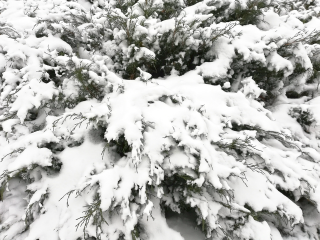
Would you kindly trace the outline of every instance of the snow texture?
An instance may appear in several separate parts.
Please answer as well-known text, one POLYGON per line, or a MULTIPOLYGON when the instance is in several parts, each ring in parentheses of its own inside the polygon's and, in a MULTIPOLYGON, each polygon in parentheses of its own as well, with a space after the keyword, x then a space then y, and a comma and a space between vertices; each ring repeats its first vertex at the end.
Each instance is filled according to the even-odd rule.
POLYGON ((77 240, 82 239, 125 240, 194 240, 202 239, 285 240, 320 239, 320 97, 319 93, 320 73, 319 60, 320 44, 320 1, 264 1, 252 0, 193 1, 141 0, 137 1, 73 0, 0 0, 0 240, 77 240), (246 16, 258 12, 252 21, 237 13, 245 10, 246 16))

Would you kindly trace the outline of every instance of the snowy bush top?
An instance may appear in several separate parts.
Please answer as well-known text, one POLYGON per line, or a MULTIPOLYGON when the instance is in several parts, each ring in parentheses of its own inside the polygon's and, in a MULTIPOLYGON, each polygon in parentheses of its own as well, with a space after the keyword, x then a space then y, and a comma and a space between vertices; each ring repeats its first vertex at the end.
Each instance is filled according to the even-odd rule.
POLYGON ((185 240, 205 239, 274 240, 319 239, 320 225, 320 98, 319 94, 320 74, 320 2, 316 0, 285 1, 279 0, 111 0, 0 0, 0 240, 78 240, 82 239, 121 240, 185 240), (175 229, 170 216, 186 218, 199 234, 193 237, 175 229))

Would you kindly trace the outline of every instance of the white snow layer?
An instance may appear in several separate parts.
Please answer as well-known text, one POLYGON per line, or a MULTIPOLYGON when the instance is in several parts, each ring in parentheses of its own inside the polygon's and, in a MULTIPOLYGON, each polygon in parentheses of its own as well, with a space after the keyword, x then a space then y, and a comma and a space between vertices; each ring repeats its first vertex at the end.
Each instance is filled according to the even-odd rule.
MULTIPOLYGON (((0 118, 1 122, 0 143, 0 194, 4 196, 0 204, 0 239, 21 240, 74 240, 97 236, 104 240, 136 239, 137 223, 142 229, 139 238, 154 240, 169 239, 173 240, 221 239, 226 236, 224 230, 236 226, 233 234, 240 239, 270 240, 293 239, 319 239, 316 230, 320 223, 320 186, 319 146, 320 126, 320 96, 308 101, 292 102, 281 99, 269 110, 256 100, 265 93, 251 77, 235 80, 231 87, 228 81, 222 87, 205 84, 203 78, 222 79, 228 76, 231 62, 237 51, 245 61, 259 61, 271 70, 284 72, 284 79, 294 71, 292 61, 279 55, 274 49, 287 43, 270 44, 270 40, 280 37, 291 39, 302 29, 311 30, 319 25, 316 19, 304 24, 294 16, 283 16, 271 11, 264 12, 264 21, 257 27, 253 25, 237 26, 232 30, 235 37, 233 43, 225 36, 218 38, 209 54, 216 55, 215 61, 202 63, 199 67, 181 76, 174 74, 164 79, 151 79, 152 75, 139 68, 140 76, 134 80, 125 80, 113 72, 113 63, 111 58, 121 49, 129 54, 130 47, 122 41, 126 33, 121 31, 114 33, 117 39, 103 43, 103 48, 110 57, 100 53, 91 53, 82 48, 78 53, 73 53, 73 48, 59 37, 68 28, 60 21, 67 12, 87 14, 100 6, 108 7, 109 2, 100 0, 92 5, 86 1, 43 0, 29 1, 0 1, 0 67, 1 79, 0 118), (59 66, 66 66, 71 61, 78 70, 93 65, 88 74, 90 81, 95 82, 104 93, 103 99, 99 101, 89 97, 75 106, 52 112, 52 108, 60 94, 77 100, 82 84, 69 75, 58 88, 54 82, 40 81, 49 78, 46 70, 59 70, 59 66), (313 114, 313 123, 308 134, 289 113, 292 107, 300 108, 313 114), (166 219, 163 206, 180 213, 180 200, 197 212, 194 220, 188 215, 166 219), (188 187, 201 190, 179 195, 179 185, 165 186, 168 181, 176 175, 187 178, 188 187), (58 29, 55 35, 49 33, 40 38, 34 36, 41 19, 56 21, 49 27, 58 29), (123 135, 132 151, 121 157, 107 142, 120 141, 123 135), (76 230, 87 210, 98 205, 92 216, 76 230), (298 201, 302 197, 316 207, 304 209, 298 201), (61 165, 59 173, 52 173, 58 158, 61 165), (233 124, 250 127, 244 130, 232 130, 233 124), (243 157, 238 159, 232 147, 241 149, 243 157), (64 151, 53 151, 51 146, 63 146, 64 151), (105 220, 98 226, 93 216, 105 220), (30 121, 30 116, 37 109, 37 118, 30 121), (99 136, 102 127, 106 130, 99 136), (269 50, 268 58, 263 54, 269 50), (200 228, 206 231, 205 237, 200 228)), ((150 17, 136 34, 144 33, 151 38, 156 33, 163 34, 176 26, 174 18, 159 23, 150 17)), ((208 19, 213 6, 203 1, 185 9, 185 22, 189 23, 198 18, 208 19)), ((306 46, 301 44, 294 51, 305 68, 312 68, 306 46)), ((146 57, 152 60, 156 54, 151 50, 141 46, 134 57, 137 61, 146 57)), ((96 11, 92 21, 103 24, 107 10, 96 11)), ((304 88, 305 78, 299 78, 294 86, 298 89, 304 88)), ((206 31, 225 27, 223 23, 211 25, 206 31)), ((89 31, 90 25, 77 27, 82 31, 89 31)), ((133 11, 141 12, 137 4, 133 11)))

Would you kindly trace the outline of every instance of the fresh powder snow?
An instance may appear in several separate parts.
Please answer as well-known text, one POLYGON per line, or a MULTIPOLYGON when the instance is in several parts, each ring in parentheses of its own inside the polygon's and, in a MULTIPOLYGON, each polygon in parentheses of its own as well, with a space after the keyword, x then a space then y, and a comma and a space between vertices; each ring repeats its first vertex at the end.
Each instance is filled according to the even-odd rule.
POLYGON ((320 0, 314 0, 91 0, 0 0, 0 240, 206 240, 320 240, 320 0))

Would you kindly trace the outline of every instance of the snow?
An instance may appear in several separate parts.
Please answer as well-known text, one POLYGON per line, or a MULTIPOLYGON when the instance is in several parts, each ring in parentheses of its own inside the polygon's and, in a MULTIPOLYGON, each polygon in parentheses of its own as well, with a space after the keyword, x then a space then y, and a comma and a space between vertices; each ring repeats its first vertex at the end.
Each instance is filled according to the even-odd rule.
MULTIPOLYGON (((320 99, 317 78, 310 77, 317 69, 318 35, 309 40, 310 33, 319 28, 318 17, 314 16, 306 23, 301 19, 312 10, 288 11, 277 1, 279 9, 272 7, 263 10, 258 24, 242 24, 238 21, 219 22, 212 12, 225 2, 230 4, 226 11, 230 14, 236 6, 236 1, 213 2, 205 0, 188 6, 184 1, 178 2, 183 9, 179 15, 160 21, 158 9, 147 18, 141 5, 152 4, 162 10, 165 1, 139 1, 127 12, 123 12, 111 1, 20 0, 0 1, 0 239, 25 240, 117 239, 181 240, 222 239, 231 236, 241 239, 268 240, 319 239, 320 182, 320 99), (183 68, 189 52, 182 51, 175 55, 166 54, 170 75, 159 77, 156 67, 162 44, 159 39, 168 33, 167 43, 171 52, 183 46, 197 53, 207 44, 205 57, 192 62, 195 66, 182 75, 177 63, 183 68), (249 69, 255 65, 271 74, 263 78, 249 69), (299 95, 296 99, 288 97, 289 90, 299 95), (131 71, 130 80, 124 79, 122 74, 131 71), (270 86, 268 81, 275 81, 275 86, 270 86)), ((248 1, 240 1, 241 6, 245 7, 248 1)))

